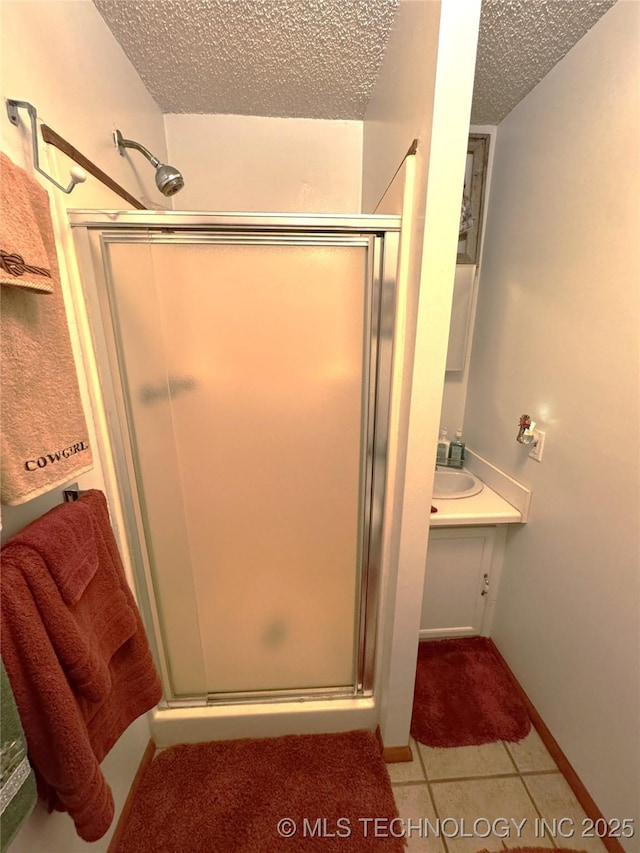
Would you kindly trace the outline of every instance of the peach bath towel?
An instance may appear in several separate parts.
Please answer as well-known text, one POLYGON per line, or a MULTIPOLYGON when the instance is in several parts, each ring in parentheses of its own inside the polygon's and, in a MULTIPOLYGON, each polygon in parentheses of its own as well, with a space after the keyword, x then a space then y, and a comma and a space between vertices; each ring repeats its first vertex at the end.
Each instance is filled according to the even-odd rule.
POLYGON ((50 807, 69 813, 81 838, 92 842, 106 834, 114 815, 113 795, 100 768, 101 762, 132 721, 156 705, 161 697, 161 686, 137 607, 127 583, 111 527, 105 496, 93 489, 75 502, 58 506, 28 526, 3 546, 0 580, 3 659, 22 722, 39 795, 50 807))
POLYGON ((50 293, 59 287, 56 270, 52 269, 49 257, 39 229, 34 223, 45 221, 49 214, 48 196, 34 179, 25 180, 26 173, 14 165, 7 156, 0 152, 0 209, 2 213, 0 220, 0 283, 26 288, 37 292, 50 293))
POLYGON ((2 393, 2 434, 0 464, 1 485, 0 502, 10 505, 25 503, 91 469, 93 465, 86 424, 83 412, 60 284, 55 244, 47 194, 37 181, 0 153, 1 217, 0 244, 1 254, 1 334, 0 385, 2 393), (27 270, 28 266, 48 270, 49 275, 43 277, 49 289, 33 284, 38 275, 27 270))

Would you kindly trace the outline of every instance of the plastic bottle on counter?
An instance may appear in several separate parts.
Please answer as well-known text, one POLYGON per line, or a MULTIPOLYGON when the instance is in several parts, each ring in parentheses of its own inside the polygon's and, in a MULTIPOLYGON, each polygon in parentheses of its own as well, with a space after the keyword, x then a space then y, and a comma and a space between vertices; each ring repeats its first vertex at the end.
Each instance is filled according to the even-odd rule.
POLYGON ((456 430, 455 439, 450 442, 449 453, 449 466, 455 468, 462 468, 463 466, 465 455, 465 444, 462 438, 462 429, 460 428, 456 430))
POLYGON ((448 465, 450 444, 447 427, 442 427, 440 437, 437 444, 436 465, 448 465))

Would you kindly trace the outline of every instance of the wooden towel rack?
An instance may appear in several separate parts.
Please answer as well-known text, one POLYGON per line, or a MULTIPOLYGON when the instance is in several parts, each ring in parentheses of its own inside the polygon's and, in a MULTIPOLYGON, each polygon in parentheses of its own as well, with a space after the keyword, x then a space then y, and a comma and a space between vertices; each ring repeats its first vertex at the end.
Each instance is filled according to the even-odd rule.
POLYGON ((46 124, 41 124, 42 139, 46 142, 53 145, 76 162, 80 166, 99 180, 110 189, 137 209, 148 209, 139 201, 67 141, 46 124))
MULTIPOLYGON (((53 145, 73 160, 80 166, 135 208, 141 210, 147 209, 140 201, 128 192, 78 150, 46 124, 41 124, 41 134, 44 141, 53 145)), ((72 168, 71 181, 66 188, 40 167, 39 160, 37 129, 37 110, 30 102, 11 99, 7 99, 6 104, 9 121, 16 126, 20 124, 19 109, 26 109, 30 120, 33 151, 33 161, 35 169, 65 193, 70 193, 76 184, 85 180, 85 176, 78 170, 79 174, 75 174, 72 168)))

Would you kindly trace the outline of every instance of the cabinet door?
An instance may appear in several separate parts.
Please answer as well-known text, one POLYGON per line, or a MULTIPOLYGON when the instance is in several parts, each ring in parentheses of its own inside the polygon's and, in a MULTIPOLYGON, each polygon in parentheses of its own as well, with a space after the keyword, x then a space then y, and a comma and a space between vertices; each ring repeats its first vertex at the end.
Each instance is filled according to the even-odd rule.
POLYGON ((421 639, 440 637, 449 637, 479 635, 482 630, 484 613, 489 595, 483 593, 488 592, 496 528, 492 527, 444 528, 430 531, 424 590, 420 635, 421 639))

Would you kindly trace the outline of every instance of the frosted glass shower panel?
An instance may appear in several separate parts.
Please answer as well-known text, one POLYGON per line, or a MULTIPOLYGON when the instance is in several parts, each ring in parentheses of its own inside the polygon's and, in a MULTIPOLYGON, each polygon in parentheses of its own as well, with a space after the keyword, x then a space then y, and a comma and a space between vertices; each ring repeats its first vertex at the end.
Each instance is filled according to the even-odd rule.
POLYGON ((368 285, 369 247, 366 240, 276 243, 264 237, 253 242, 246 237, 239 241, 154 242, 152 253, 169 390, 165 405, 170 408, 181 482, 181 500, 187 528, 188 550, 176 571, 192 573, 208 694, 340 687, 354 684, 360 558, 366 398, 370 297, 368 285))
POLYGON ((153 583, 155 609, 161 628, 165 660, 173 693, 177 695, 203 695, 206 687, 194 583, 189 568, 189 534, 182 497, 182 473, 176 447, 171 398, 177 377, 170 369, 167 359, 166 335, 171 333, 164 328, 155 279, 151 245, 144 239, 134 243, 108 242, 105 249, 111 287, 111 302, 117 348, 119 373, 125 400, 127 420, 133 454, 132 471, 136 481, 146 545, 145 553, 153 583))

